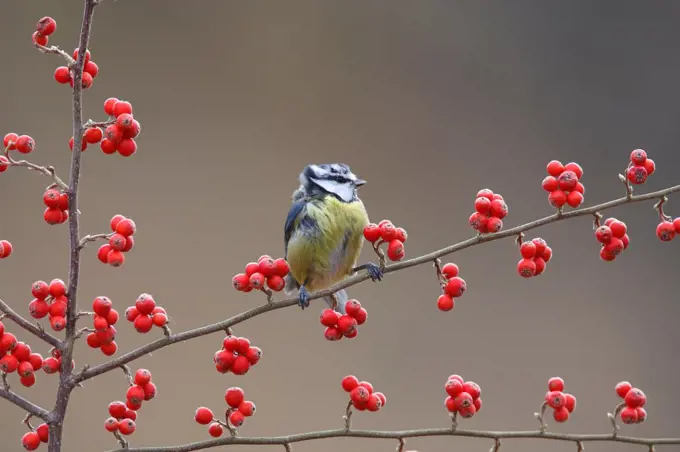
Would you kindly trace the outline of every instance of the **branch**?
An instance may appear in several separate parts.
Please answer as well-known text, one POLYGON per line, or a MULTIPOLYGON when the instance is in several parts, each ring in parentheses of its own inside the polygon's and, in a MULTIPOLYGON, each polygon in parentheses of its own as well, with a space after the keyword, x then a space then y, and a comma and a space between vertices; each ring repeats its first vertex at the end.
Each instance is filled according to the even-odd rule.
POLYGON ((100 233, 102 234, 87 235, 82 238, 79 242, 78 244, 78 248, 80 249, 84 248, 87 243, 96 241, 101 239, 105 239, 107 240, 115 233, 100 233))
POLYGON ((36 336, 56 348, 61 349, 62 345, 62 341, 48 333, 41 327, 31 323, 13 310, 0 298, 0 309, 4 314, 5 317, 9 318, 22 328, 36 336))
POLYGON ((64 190, 68 189, 68 185, 61 180, 57 175, 54 167, 50 166, 45 167, 37 165, 26 160, 21 160, 17 161, 12 158, 9 153, 9 149, 7 147, 4 151, 5 156, 9 162, 9 166, 24 167, 35 171, 43 174, 53 179, 55 184, 64 190))
POLYGON ((46 410, 17 394, 11 392, 9 388, 0 387, 0 397, 4 398, 10 402, 26 411, 32 415, 42 419, 48 421, 50 417, 50 413, 46 410))
MULTIPOLYGON (((663 198, 668 194, 680 191, 680 184, 665 189, 628 198, 620 198, 597 205, 568 212, 558 213, 497 233, 480 235, 422 256, 390 265, 384 268, 384 274, 431 262, 441 257, 479 244, 504 238, 516 236, 523 232, 558 221, 589 215, 625 204, 663 198)), ((169 335, 122 355, 117 358, 89 369, 74 376, 74 382, 80 382, 112 370, 120 366, 166 346, 221 331, 256 316, 274 310, 292 306, 298 304, 298 297, 292 297, 276 302, 270 302, 239 314, 220 322, 179 333, 169 335)), ((315 292, 309 295, 310 300, 321 298, 332 294, 340 290, 370 279, 369 274, 357 274, 327 289, 315 292)))
POLYGON ((82 97, 82 78, 86 53, 89 43, 93 14, 99 0, 84 0, 84 8, 78 47, 78 56, 72 69, 73 75, 72 108, 72 128, 74 140, 70 171, 70 180, 67 192, 69 199, 68 209, 69 213, 68 223, 70 252, 68 285, 67 290, 68 299, 66 329, 60 373, 59 386, 53 411, 54 422, 50 424, 48 452, 60 452, 62 444, 62 434, 63 424, 70 395, 75 385, 72 376, 72 363, 74 347, 77 333, 76 327, 77 317, 77 301, 80 266, 80 250, 78 203, 78 187, 80 179, 83 132, 82 97))
POLYGON ((320 431, 285 436, 269 437, 226 437, 218 439, 202 441, 179 446, 155 447, 146 447, 123 449, 119 449, 109 452, 189 452, 227 445, 275 445, 284 446, 291 443, 341 437, 383 439, 394 439, 399 440, 405 438, 445 436, 454 436, 478 438, 486 438, 495 440, 506 439, 545 439, 577 443, 594 442, 617 442, 650 446, 657 445, 669 445, 680 444, 680 438, 643 438, 620 436, 615 437, 610 434, 566 434, 535 431, 495 431, 457 430, 453 431, 449 428, 427 429, 396 431, 351 430, 340 429, 320 431))

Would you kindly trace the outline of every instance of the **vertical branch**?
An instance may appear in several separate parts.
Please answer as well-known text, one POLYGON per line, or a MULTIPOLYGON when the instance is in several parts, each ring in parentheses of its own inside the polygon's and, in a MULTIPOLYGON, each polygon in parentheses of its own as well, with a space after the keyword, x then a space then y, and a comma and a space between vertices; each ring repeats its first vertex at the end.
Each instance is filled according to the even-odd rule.
POLYGON ((73 69, 72 120, 74 143, 71 162, 69 187, 67 192, 69 199, 69 218, 68 223, 70 252, 68 285, 67 292, 68 300, 66 334, 62 356, 60 379, 53 415, 50 426, 48 452, 61 452, 63 423, 71 392, 75 385, 72 376, 72 364, 77 315, 76 309, 80 264, 79 229, 78 200, 78 189, 81 167, 81 151, 83 135, 82 104, 82 77, 87 49, 89 42, 92 18, 98 0, 85 0, 83 18, 79 38, 78 56, 73 69))

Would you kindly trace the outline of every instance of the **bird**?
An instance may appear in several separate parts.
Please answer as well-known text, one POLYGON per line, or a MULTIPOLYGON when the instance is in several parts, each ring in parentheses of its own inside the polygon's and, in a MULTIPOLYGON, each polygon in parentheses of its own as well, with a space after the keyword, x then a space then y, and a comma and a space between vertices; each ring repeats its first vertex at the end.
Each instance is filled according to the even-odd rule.
MULTIPOLYGON (((285 258, 291 270, 286 277, 285 292, 289 295, 298 294, 298 303, 303 310, 309 306, 309 293, 326 289, 364 268, 374 282, 382 279, 382 271, 378 265, 371 263, 355 267, 364 241, 363 230, 370 221, 364 205, 358 196, 358 189, 367 182, 357 177, 346 163, 331 163, 326 164, 308 164, 299 175, 300 186, 292 194, 292 203, 285 222, 284 233, 285 258)), ((324 298, 329 307, 344 315, 348 297, 346 290, 342 289, 324 298)))

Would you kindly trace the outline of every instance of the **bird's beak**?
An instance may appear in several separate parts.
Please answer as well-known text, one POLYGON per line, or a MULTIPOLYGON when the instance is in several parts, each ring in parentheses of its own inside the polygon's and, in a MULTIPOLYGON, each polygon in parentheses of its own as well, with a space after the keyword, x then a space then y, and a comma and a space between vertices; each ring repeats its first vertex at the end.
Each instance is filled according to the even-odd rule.
POLYGON ((367 183, 367 181, 362 179, 357 179, 354 183, 356 187, 359 187, 367 183))

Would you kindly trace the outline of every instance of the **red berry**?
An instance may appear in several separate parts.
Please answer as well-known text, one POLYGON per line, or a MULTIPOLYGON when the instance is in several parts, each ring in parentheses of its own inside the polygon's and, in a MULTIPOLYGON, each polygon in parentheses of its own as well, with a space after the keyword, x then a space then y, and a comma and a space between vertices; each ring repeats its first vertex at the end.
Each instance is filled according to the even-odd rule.
POLYGON ((446 283, 445 290, 448 295, 454 298, 461 297, 466 290, 466 282, 462 278, 458 277, 453 277, 446 283))
POLYGON ((632 389, 632 386, 630 382, 626 381, 621 381, 615 386, 615 390, 617 394, 620 398, 625 398, 626 394, 632 389))
POLYGON ((498 217, 493 216, 488 218, 487 225, 487 229, 488 233, 494 233, 499 232, 502 228, 503 224, 502 220, 498 217))
POLYGON ((466 392, 462 392, 455 397, 453 402, 455 407, 457 411, 459 411, 464 408, 469 408, 467 407, 473 406, 473 399, 471 395, 466 392))
POLYGON ((621 411, 620 415, 621 419, 624 424, 635 424, 638 420, 638 416, 637 409, 634 407, 627 406, 621 411))
POLYGON ((43 371, 48 374, 52 374, 57 372, 59 369, 60 364, 58 360, 56 358, 52 357, 47 357, 43 362, 43 371))
POLYGON ((207 425, 212 421, 214 417, 212 412, 209 408, 203 407, 199 407, 195 413, 195 418, 196 422, 203 425, 207 425))
POLYGON ((332 309, 328 308, 321 312, 320 321, 323 326, 329 327, 333 327, 337 326, 338 321, 339 317, 337 312, 332 309))
POLYGON ((639 388, 633 388, 627 392, 625 396, 624 401, 628 407, 635 408, 644 406, 646 402, 646 395, 639 388))
POLYGON ((368 223, 370 224, 366 225, 363 231, 364 238, 368 241, 372 243, 377 241, 380 237, 380 228, 377 224, 373 223, 368 223))
POLYGON ((250 401, 244 401, 239 404, 238 409, 244 416, 248 417, 252 416, 255 412, 256 411, 256 407, 254 403, 250 401))
POLYGON ((582 167, 578 164, 574 162, 569 162, 564 166, 564 170, 567 171, 571 171, 575 173, 576 177, 580 180, 583 176, 583 171, 582 167))
POLYGON ((6 171, 9 167, 10 166, 9 161, 6 157, 2 156, 0 156, 0 173, 6 171))
POLYGON ((114 432, 118 431, 119 427, 119 421, 114 417, 110 417, 105 420, 105 429, 110 432, 114 432))
POLYGON ((262 350, 258 347, 254 346, 251 346, 245 354, 246 357, 252 366, 258 363, 261 358, 262 354, 262 350))
POLYGON ((493 200, 494 193, 493 192, 493 191, 487 188, 481 190, 477 193, 476 198, 485 197, 489 199, 489 200, 493 200))
POLYGON ((367 410, 372 412, 376 412, 377 411, 381 408, 382 404, 382 402, 380 398, 375 394, 371 394, 371 395, 366 405, 367 410))
POLYGON ((627 178, 630 183, 636 185, 643 184, 646 180, 648 176, 647 169, 643 166, 639 166, 635 165, 628 168, 627 173, 627 178))
POLYGON ((437 303, 438 309, 445 312, 452 310, 454 308, 455 304, 454 298, 447 294, 443 294, 439 296, 437 303))
POLYGON ((152 376, 150 371, 146 369, 138 369, 135 374, 134 379, 134 383, 137 385, 143 386, 147 384, 151 381, 152 376))
POLYGON ((23 435, 22 440, 22 445, 26 450, 31 451, 36 450, 39 446, 41 442, 40 437, 37 432, 31 431, 23 435))
POLYGON ((35 149, 35 142, 33 138, 27 135, 22 135, 17 138, 16 143, 16 150, 22 153, 27 154, 35 149))
POLYGON ((408 236, 407 232, 404 228, 398 227, 396 229, 396 240, 398 240, 402 242, 403 243, 407 241, 408 236))
POLYGON ((153 311, 156 306, 156 303, 151 294, 142 293, 144 294, 139 295, 135 302, 135 306, 140 314, 145 315, 150 315, 153 311))
POLYGON ((561 162, 557 160, 553 160, 548 163, 546 168, 549 175, 550 175, 554 177, 558 177, 565 169, 561 162))
POLYGON ((391 223, 386 223, 381 226, 380 227, 380 235, 382 239, 383 240, 387 242, 388 242, 395 239, 397 234, 395 226, 391 223))
POLYGON ((535 274, 537 269, 535 264, 534 259, 529 259, 523 258, 518 262, 517 266, 517 270, 520 276, 527 278, 531 277, 535 274))
POLYGON ((135 421, 131 419, 127 418, 120 421, 119 422, 119 430, 122 435, 129 435, 133 433, 135 431, 136 427, 135 421))
POLYGON ((92 127, 87 129, 84 135, 84 138, 87 143, 91 143, 92 144, 97 143, 101 141, 103 137, 103 133, 101 129, 97 127, 92 127))
POLYGON ((156 385, 152 382, 150 382, 144 385, 143 386, 144 396, 144 400, 147 401, 151 400, 155 397, 157 393, 157 389, 156 385))
POLYGON ((83 89, 87 89, 91 87, 93 82, 93 78, 91 74, 87 72, 83 72, 82 75, 82 81, 81 81, 83 89))
POLYGON ((652 159, 648 158, 647 158, 644 164, 644 166, 647 172, 647 176, 648 176, 652 175, 655 170, 655 163, 652 159))
POLYGON ((536 255, 536 245, 532 242, 528 241, 530 242, 523 242, 520 247, 520 252, 523 258, 527 259, 531 259, 535 257, 536 255))
POLYGON ((566 400, 564 393, 560 391, 554 390, 556 391, 550 391, 546 396, 546 400, 551 408, 558 409, 564 407, 566 400))
POLYGON ((136 330, 140 333, 146 333, 150 331, 153 325, 152 318, 148 315, 140 315, 134 319, 134 326, 136 330))
POLYGON ((115 341, 111 341, 110 343, 106 344, 101 344, 100 348, 102 352, 105 356, 110 356, 114 355, 117 351, 118 347, 115 341))
POLYGON ((60 66, 55 69, 54 76, 55 81, 56 81, 61 84, 66 84, 70 82, 71 81, 71 77, 69 69, 65 66, 60 66))
POLYGON ((117 149, 120 155, 127 157, 131 156, 135 153, 137 149, 137 145, 134 139, 130 138, 123 138, 118 144, 117 149))
POLYGON ((357 320, 352 317, 348 315, 342 315, 338 320, 338 328, 342 334, 346 336, 353 333, 353 332, 357 327, 357 320))
POLYGON ((389 242, 387 255, 390 260, 395 261, 399 261, 404 257, 405 253, 403 243, 396 239, 394 239, 389 242))
MULTIPOLYGON (((345 310, 348 316, 355 317, 359 312, 361 308, 361 304, 358 300, 354 299, 349 299, 345 305, 345 310)), ((327 326, 335 326, 333 325, 324 325, 327 326)))
POLYGON ((239 354, 245 355, 248 351, 250 348, 250 342, 247 338, 243 337, 239 337, 238 340, 238 346, 236 350, 236 352, 241 353, 239 354))
POLYGON ((243 375, 247 373, 250 369, 251 365, 248 359, 245 356, 241 355, 236 357, 232 365, 231 370, 235 375, 243 375))
POLYGON ((40 438, 41 442, 46 443, 49 441, 49 428, 48 424, 44 423, 42 423, 36 428, 36 432, 40 438))
POLYGON ((131 306, 127 308, 126 307, 125 315, 128 321, 133 322, 140 314, 136 307, 137 306, 131 306))
POLYGON ((485 197, 478 197, 475 201, 475 210, 481 214, 488 215, 491 209, 491 201, 489 198, 485 197))
POLYGON ((608 226, 611 228, 613 237, 618 238, 622 238, 627 232, 627 228, 624 222, 614 219, 608 226))
POLYGON ((112 116, 114 115, 114 106, 119 100, 116 98, 112 97, 107 99, 106 100, 104 104, 104 110, 107 115, 112 116))
POLYGON ((638 419, 637 418, 637 423, 641 423, 645 421, 647 417, 647 413, 645 409, 641 407, 637 407, 639 408, 636 408, 638 419))
POLYGON ((33 318, 38 319, 44 318, 49 312, 50 307, 46 301, 38 299, 35 299, 30 302, 28 307, 29 313, 33 318))
POLYGON ((10 256, 13 250, 12 244, 9 241, 5 240, 0 240, 0 258, 6 258, 10 256))
POLYGON ((289 265, 285 259, 281 258, 275 260, 276 268, 276 272, 275 274, 280 277, 284 277, 289 274, 290 269, 289 265))
POLYGON ((487 226, 488 221, 489 217, 485 215, 478 212, 474 212, 469 218, 469 223, 471 227, 481 233, 485 233, 488 231, 487 226))
POLYGON ((59 205, 61 193, 59 190, 52 188, 54 189, 49 189, 44 192, 43 197, 43 201, 45 205, 50 208, 62 210, 59 209, 59 205))
POLYGON ((106 139, 111 141, 117 144, 123 139, 122 134, 122 129, 115 124, 107 126, 105 130, 103 135, 106 139))
POLYGON ((576 404, 576 399, 572 394, 566 393, 565 394, 565 408, 569 411, 567 412, 572 413, 574 411, 576 404))
POLYGON ((542 187, 545 191, 550 192, 557 190, 558 186, 558 180, 553 176, 546 176, 542 182, 542 187))
POLYGON ((356 377, 352 375, 348 375, 342 379, 341 385, 343 389, 347 392, 350 392, 359 386, 359 381, 356 377))
POLYGON ((132 126, 134 119, 132 115, 127 113, 123 113, 123 114, 118 115, 116 119, 116 125, 122 130, 132 127, 132 126))
POLYGON ((549 379, 548 383, 548 387, 549 391, 564 391, 565 384, 563 379, 559 377, 553 377, 549 379))
POLYGON ((611 241, 603 247, 606 252, 615 256, 621 253, 624 248, 622 240, 616 237, 612 237, 611 241))
POLYGON ((609 251, 604 247, 602 247, 600 251, 600 258, 605 261, 614 261, 616 257, 616 254, 614 254, 609 251))
POLYGON ((386 405, 386 396, 381 392, 374 392, 376 393, 371 394, 376 396, 380 399, 381 403, 381 407, 386 405))
POLYGON ((362 325, 366 322, 367 318, 367 313, 366 309, 362 307, 359 311, 354 317, 356 320, 358 325, 362 325))
POLYGON ((673 225, 676 233, 680 233, 680 217, 678 218, 677 218, 673 221, 673 225))
POLYGON ((16 148, 16 142, 19 136, 15 133, 9 133, 7 134, 6 134, 3 140, 3 146, 8 150, 15 150, 16 148))
POLYGON ((341 331, 336 327, 327 327, 324 332, 324 337, 329 341, 336 341, 342 339, 343 335, 341 331))
POLYGON ((89 347, 94 348, 99 348, 101 345, 95 332, 88 334, 87 338, 86 336, 86 341, 89 347))
POLYGON ((229 417, 229 421, 231 425, 235 427, 239 427, 244 423, 245 419, 245 418, 244 414, 239 411, 234 411, 230 413, 229 417))
POLYGON ((453 378, 449 378, 445 385, 445 391, 450 397, 454 398, 464 391, 464 384, 458 379, 453 378))
POLYGON ((502 219, 506 217, 508 213, 508 207, 504 200, 500 199, 494 199, 491 203, 490 213, 492 217, 496 217, 502 219))
POLYGON ((254 289, 260 289, 264 286, 265 282, 265 277, 262 273, 256 272, 251 275, 249 279, 249 286, 250 286, 254 289))
POLYGON ((55 32, 57 27, 56 21, 52 17, 46 16, 38 20, 36 27, 37 32, 44 36, 48 36, 55 32))
POLYGON ((545 248, 542 253, 541 257, 545 260, 546 263, 550 261, 551 258, 553 253, 551 248, 549 246, 545 246, 545 248))
POLYGON ((575 190, 570 192, 567 196, 567 203, 570 207, 575 208, 579 207, 582 203, 584 199, 583 194, 575 190))
POLYGON ((368 389, 363 386, 358 386, 350 392, 350 399, 355 403, 367 403, 370 397, 371 393, 368 389))
POLYGON ((548 198, 549 202, 552 206, 556 208, 560 208, 565 205, 567 200, 567 196, 565 192, 559 189, 550 193, 548 198))
POLYGON ((250 287, 250 280, 249 276, 243 273, 239 273, 233 277, 232 281, 232 285, 236 290, 243 291, 250 287))
POLYGON ((644 164, 647 159, 647 155, 645 151, 641 149, 636 149, 631 152, 630 159, 630 161, 635 165, 644 165, 644 164))
POLYGON ((113 116, 117 117, 121 115, 127 113, 127 114, 131 114, 134 112, 130 103, 126 101, 119 101, 114 104, 113 109, 113 116))
POLYGON ((569 170, 565 170, 559 175, 558 180, 558 185, 560 189, 566 192, 573 190, 578 182, 578 178, 575 172, 569 170))
POLYGON ((656 227, 656 234, 659 239, 666 242, 671 241, 674 237, 676 233, 673 222, 667 221, 663 221, 656 227))
POLYGON ((554 420, 559 423, 562 423, 567 421, 569 417, 569 412, 567 408, 565 407, 561 407, 554 410, 553 415, 554 420))
POLYGON ((605 244, 609 243, 613 236, 612 229, 608 226, 602 225, 596 229, 595 234, 596 238, 600 243, 605 244))
POLYGON ((454 398, 453 398, 449 396, 445 400, 445 405, 448 411, 452 413, 453 413, 457 412, 457 408, 455 406, 454 402, 454 398))
POLYGON ((93 80, 98 75, 99 69, 97 64, 93 61, 89 61, 85 64, 84 69, 83 77, 85 73, 86 73, 90 75, 93 80))
POLYGON ((216 438, 222 436, 223 432, 223 426, 218 423, 213 423, 209 425, 208 431, 209 435, 216 438))
POLYGON ((12 373, 17 370, 18 366, 19 366, 19 362, 15 356, 10 354, 7 354, 0 358, 0 370, 6 373, 12 373))
POLYGON ((444 277, 448 279, 458 276, 459 272, 459 269, 457 265, 453 263, 448 263, 443 266, 441 270, 444 277))
POLYGON ((45 46, 47 45, 49 40, 47 36, 42 35, 39 31, 37 31, 33 33, 32 37, 32 41, 36 44, 40 45, 41 46, 45 46))
MULTIPOLYGON (((85 51, 84 65, 85 64, 89 61, 90 61, 91 56, 91 52, 87 49, 85 51)), ((78 60, 79 50, 77 47, 74 51, 72 56, 74 60, 78 60)))
POLYGON ((18 366, 17 371, 21 378, 22 377, 28 377, 32 375, 34 371, 33 367, 29 361, 20 361, 18 366))
POLYGON ((132 219, 124 218, 117 222, 115 232, 123 235, 127 237, 133 235, 136 231, 136 225, 132 219))
POLYGON ((108 254, 107 256, 107 260, 108 264, 114 267, 119 267, 123 264, 125 260, 125 256, 122 252, 117 250, 111 249, 108 254))

